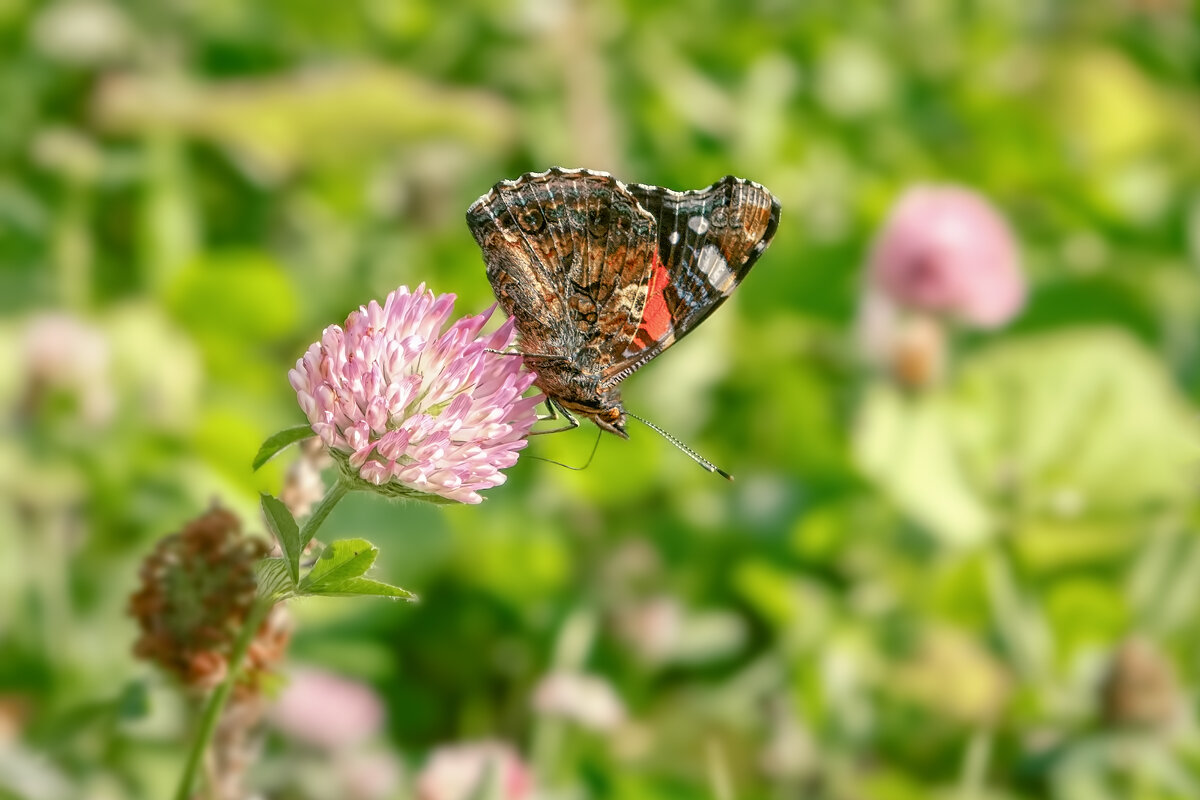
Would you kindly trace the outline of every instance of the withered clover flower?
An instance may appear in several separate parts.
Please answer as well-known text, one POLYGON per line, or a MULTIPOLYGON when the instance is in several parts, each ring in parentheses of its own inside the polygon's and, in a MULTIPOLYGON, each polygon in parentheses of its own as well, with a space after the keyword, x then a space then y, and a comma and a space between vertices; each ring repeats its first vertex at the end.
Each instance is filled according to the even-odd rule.
POLYGON ((350 484, 391 495, 443 502, 480 503, 480 491, 505 482, 502 470, 515 464, 534 421, 540 396, 522 397, 536 376, 523 368, 522 359, 488 351, 506 349, 515 338, 511 318, 490 335, 478 336, 494 309, 459 320, 442 332, 453 311, 454 294, 435 295, 422 284, 414 292, 403 286, 389 294, 382 305, 374 301, 349 314, 344 327, 329 326, 288 374, 300 406, 350 484))
MULTIPOLYGON (((161 539, 140 569, 141 584, 130 600, 129 609, 142 631, 135 645, 135 654, 176 675, 186 686, 208 690, 225 679, 233 646, 254 604, 256 592, 255 563, 269 552, 265 541, 244 535, 239 518, 224 508, 216 507, 186 524, 181 531, 161 539)), ((253 684, 281 659, 289 636, 281 607, 262 622, 248 648, 243 684, 253 684)))

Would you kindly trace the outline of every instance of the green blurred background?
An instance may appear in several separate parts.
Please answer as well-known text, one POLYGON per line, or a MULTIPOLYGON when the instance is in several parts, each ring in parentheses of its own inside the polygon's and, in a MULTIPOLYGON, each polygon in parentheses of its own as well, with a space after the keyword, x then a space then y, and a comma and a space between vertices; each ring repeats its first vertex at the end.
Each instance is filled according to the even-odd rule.
MULTIPOLYGON (((1200 747, 1193 692, 1200 674, 1200 547, 1197 510, 1200 305, 1200 9, 1185 0, 812 2, 417 1, 2 0, 0 21, 0 475, 0 798, 149 798, 166 796, 180 769, 188 720, 173 685, 129 653, 136 631, 125 610, 142 556, 217 498, 257 528, 257 492, 278 492, 288 457, 253 475, 248 462, 266 434, 302 421, 285 373, 324 326, 402 283, 458 294, 463 315, 493 302, 479 253, 462 220, 466 206, 497 180, 557 164, 609 170, 626 180, 697 189, 731 172, 768 185, 785 209, 777 239, 734 298, 692 336, 626 382, 626 406, 664 426, 738 477, 726 485, 642 428, 627 443, 608 436, 582 473, 524 457, 481 507, 435 508, 352 494, 333 514, 322 536, 367 536, 384 551, 376 574, 420 594, 420 605, 348 600, 297 603, 290 663, 318 667, 372 687, 387 721, 360 746, 393 770, 379 785, 356 786, 344 752, 329 753, 269 727, 251 779, 265 798, 406 797, 431 751, 450 742, 505 740, 530 764, 545 798, 1200 798, 1200 747), (896 196, 920 181, 958 182, 984 192, 1013 224, 1032 290, 1025 312, 1001 332, 957 334, 944 381, 914 393, 862 368, 853 333, 869 244, 896 196), (553 670, 584 671, 608 683, 624 710, 621 721, 588 727, 533 708, 534 687, 553 670)), ((581 464, 595 440, 590 429, 534 440, 526 454, 581 464)))

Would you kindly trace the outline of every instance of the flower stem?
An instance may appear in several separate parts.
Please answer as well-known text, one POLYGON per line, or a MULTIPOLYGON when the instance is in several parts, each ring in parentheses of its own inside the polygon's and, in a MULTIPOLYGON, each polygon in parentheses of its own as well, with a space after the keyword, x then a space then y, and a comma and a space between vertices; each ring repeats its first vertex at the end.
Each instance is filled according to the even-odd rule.
POLYGON ((958 796, 963 800, 976 800, 986 796, 986 784, 988 767, 994 748, 994 734, 989 727, 980 727, 975 731, 967 745, 960 776, 958 796))
POLYGON ((221 715, 240 673, 243 660, 261 624, 275 604, 260 597, 250 609, 229 656, 226 678, 212 693, 203 712, 174 800, 189 800, 198 770, 215 731, 221 715))
POLYGON ((348 491, 351 487, 350 483, 343 478, 339 478, 328 490, 322 499, 304 522, 299 532, 300 540, 299 544, 301 552, 313 538, 316 532, 336 505, 348 491))

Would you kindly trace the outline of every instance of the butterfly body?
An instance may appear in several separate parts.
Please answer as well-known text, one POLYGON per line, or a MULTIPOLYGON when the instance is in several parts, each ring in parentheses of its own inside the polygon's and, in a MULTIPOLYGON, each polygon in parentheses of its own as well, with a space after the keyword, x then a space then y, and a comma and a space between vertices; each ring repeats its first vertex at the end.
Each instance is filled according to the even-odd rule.
POLYGON ((770 242, 778 225, 780 205, 763 186, 731 176, 700 190, 680 193, 660 187, 623 183, 604 172, 552 168, 542 173, 529 173, 513 181, 501 181, 469 207, 466 220, 486 259, 488 277, 498 302, 514 320, 527 366, 539 376, 535 383, 559 410, 592 420, 599 427, 625 438, 626 415, 621 399, 619 382, 692 330, 729 296, 770 242))

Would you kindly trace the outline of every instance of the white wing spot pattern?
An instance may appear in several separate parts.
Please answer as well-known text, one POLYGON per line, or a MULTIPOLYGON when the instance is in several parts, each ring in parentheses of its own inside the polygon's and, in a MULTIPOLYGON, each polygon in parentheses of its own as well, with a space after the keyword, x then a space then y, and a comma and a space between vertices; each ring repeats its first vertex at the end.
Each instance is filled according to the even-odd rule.
POLYGON ((731 292, 735 286, 735 275, 729 268, 723 256, 715 245, 710 244, 703 248, 697 260, 697 268, 705 275, 708 282, 714 289, 724 294, 731 292))

